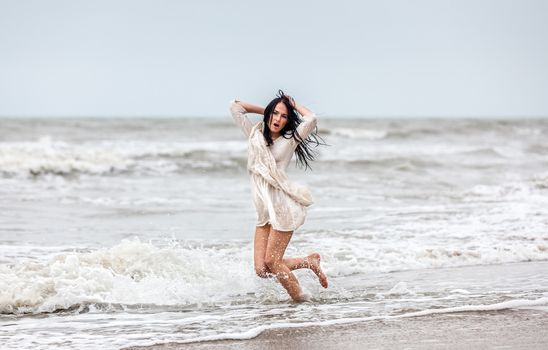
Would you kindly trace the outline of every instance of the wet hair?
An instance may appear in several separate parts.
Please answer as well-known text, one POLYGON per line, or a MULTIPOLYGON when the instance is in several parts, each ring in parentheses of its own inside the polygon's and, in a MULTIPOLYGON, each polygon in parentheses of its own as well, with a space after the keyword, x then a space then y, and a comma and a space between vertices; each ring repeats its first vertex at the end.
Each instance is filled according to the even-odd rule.
POLYGON ((296 158, 296 165, 302 167, 306 170, 308 168, 312 169, 308 161, 313 161, 318 153, 317 150, 311 148, 312 144, 315 148, 321 145, 327 145, 318 133, 317 126, 304 141, 296 129, 303 121, 297 111, 293 108, 287 94, 286 96, 282 90, 279 90, 277 96, 265 107, 263 121, 265 126, 263 129, 263 135, 267 142, 267 147, 273 144, 270 130, 268 126, 270 119, 275 108, 280 102, 284 103, 288 111, 287 122, 283 129, 280 131, 281 137, 288 139, 294 137, 298 144, 295 150, 296 158))

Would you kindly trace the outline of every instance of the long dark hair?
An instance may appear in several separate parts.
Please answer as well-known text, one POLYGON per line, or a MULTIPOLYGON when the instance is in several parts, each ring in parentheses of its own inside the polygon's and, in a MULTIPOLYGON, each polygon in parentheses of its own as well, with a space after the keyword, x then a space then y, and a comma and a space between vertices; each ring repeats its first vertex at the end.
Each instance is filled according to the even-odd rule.
POLYGON ((283 129, 280 131, 281 137, 288 139, 294 137, 298 144, 295 150, 296 157, 296 165, 303 167, 312 169, 308 161, 313 161, 318 153, 318 151, 311 148, 312 144, 315 148, 321 145, 328 145, 324 142, 320 142, 319 140, 324 141, 318 134, 317 126, 315 129, 304 141, 297 131, 297 126, 303 122, 303 121, 296 110, 292 106, 288 96, 281 90, 279 90, 276 98, 275 98, 265 107, 263 120, 264 124, 263 135, 267 142, 267 147, 273 144, 270 130, 268 126, 273 112, 277 104, 281 102, 285 105, 288 111, 287 122, 283 129))

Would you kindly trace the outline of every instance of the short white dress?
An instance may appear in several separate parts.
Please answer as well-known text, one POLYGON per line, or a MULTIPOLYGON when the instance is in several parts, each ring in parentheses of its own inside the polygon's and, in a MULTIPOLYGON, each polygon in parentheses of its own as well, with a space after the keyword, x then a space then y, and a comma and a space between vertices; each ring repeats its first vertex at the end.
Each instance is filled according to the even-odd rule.
MULTIPOLYGON (((253 200, 257 213, 257 219, 256 226, 263 226, 269 222, 274 229, 281 231, 294 231, 304 223, 306 215, 306 207, 292 198, 285 192, 273 186, 269 183, 261 176, 250 172, 250 181, 252 192, 253 200)), ((275 160, 277 169, 285 174, 286 170, 292 158, 298 143, 296 139, 292 137, 287 139, 280 135, 268 148, 271 152, 275 160)), ((247 138, 249 139, 251 132, 255 125, 245 116, 246 110, 233 99, 230 103, 230 111, 235 122, 241 129, 247 138)), ((315 115, 303 115, 303 121, 297 128, 299 135, 305 140, 317 126, 317 119, 315 115)))

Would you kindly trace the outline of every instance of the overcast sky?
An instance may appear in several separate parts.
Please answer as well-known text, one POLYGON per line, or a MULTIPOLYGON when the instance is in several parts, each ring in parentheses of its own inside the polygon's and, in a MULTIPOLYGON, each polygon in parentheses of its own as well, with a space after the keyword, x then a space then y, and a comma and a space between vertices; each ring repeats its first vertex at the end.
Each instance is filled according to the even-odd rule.
POLYGON ((548 116, 548 1, 505 0, 415 1, 293 1, 213 0, 96 1, 52 1, 0 0, 0 116, 226 116, 228 100, 236 98, 266 105, 280 87, 320 115, 381 117, 406 116, 430 117, 443 116, 548 116))

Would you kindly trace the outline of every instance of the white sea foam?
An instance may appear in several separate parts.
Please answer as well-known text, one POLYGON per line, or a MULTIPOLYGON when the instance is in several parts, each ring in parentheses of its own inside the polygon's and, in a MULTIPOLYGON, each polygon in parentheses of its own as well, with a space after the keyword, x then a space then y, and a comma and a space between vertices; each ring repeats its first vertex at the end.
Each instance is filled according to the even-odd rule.
POLYGON ((330 134, 341 136, 352 138, 361 138, 369 140, 379 140, 384 138, 387 136, 387 132, 383 130, 368 129, 352 128, 334 128, 330 130, 330 134))
MULTIPOLYGON (((486 217, 479 224, 463 222, 463 218, 454 218, 455 222, 446 220, 444 227, 435 220, 428 224, 424 222, 410 222, 398 223, 395 229, 382 224, 369 230, 339 230, 323 233, 313 232, 302 232, 294 237, 302 252, 317 250, 322 253, 322 259, 329 274, 339 276, 377 272, 399 271, 413 269, 426 269, 457 266, 478 265, 525 261, 539 261, 548 260, 548 248, 546 240, 545 226, 541 220, 537 225, 531 224, 528 232, 518 232, 510 226, 502 232, 494 234, 491 220, 501 222, 500 218, 486 217)), ((511 220, 512 224, 517 221, 511 220)))
MULTIPOLYGON (((206 247, 193 245, 173 245, 161 247, 135 239, 123 241, 112 247, 83 252, 60 253, 45 261, 28 261, 20 258, 22 253, 17 254, 9 265, 0 265, 0 313, 37 313, 64 310, 89 304, 126 305, 185 305, 217 302, 252 293, 257 293, 257 283, 262 283, 254 275, 250 256, 252 249, 249 244, 237 243, 206 247)), ((548 259, 548 249, 541 249, 539 244, 508 245, 506 249, 493 249, 488 247, 468 252, 457 247, 453 250, 439 247, 435 248, 414 247, 406 243, 385 245, 379 240, 371 247, 372 243, 351 239, 334 241, 325 236, 320 245, 316 242, 314 247, 322 252, 323 268, 330 277, 390 271, 510 262, 548 259)), ((306 233, 298 242, 300 253, 290 248, 289 255, 304 255, 310 253, 313 242, 308 242, 306 233)), ((277 300, 282 296, 279 289, 261 289, 257 297, 263 300, 277 300)), ((398 295, 415 293, 403 282, 393 286, 388 293, 398 295)), ((319 288, 314 281, 313 286, 319 288)))
POLYGON ((242 141, 170 142, 157 141, 153 142, 133 141, 102 141, 75 143, 71 143, 60 140, 56 140, 49 136, 44 136, 35 141, 19 142, 6 142, 0 143, 0 171, 6 174, 27 176, 28 175, 51 174, 62 175, 83 173, 88 174, 108 174, 132 171, 142 172, 165 173, 173 172, 183 168, 191 168, 206 169, 219 167, 233 167, 237 165, 231 158, 243 158, 246 148, 246 143, 242 141))
POLYGON ((136 240, 126 240, 114 247, 92 251, 88 253, 67 253, 58 255, 46 263, 26 262, 0 266, 0 313, 32 313, 51 312, 70 308, 88 303, 133 305, 138 304, 173 305, 184 305, 222 300, 230 296, 252 291, 254 284, 253 272, 248 263, 248 250, 242 251, 233 247, 213 249, 206 249, 198 247, 186 247, 182 248, 170 247, 161 248, 136 240))
POLYGON ((12 174, 38 174, 42 173, 67 174, 72 172, 97 173, 99 174, 125 170, 132 165, 131 160, 124 157, 120 154, 107 149, 88 148, 84 146, 72 145, 62 141, 55 141, 50 137, 43 137, 34 142, 18 142, 4 143, 0 144, 0 170, 5 173, 12 174))
POLYGON ((450 291, 451 294, 462 294, 469 295, 470 293, 470 292, 464 289, 455 289, 450 291))
POLYGON ((410 294, 414 294, 414 292, 409 289, 407 283, 402 281, 403 282, 399 282, 392 288, 387 292, 388 295, 395 294, 395 295, 410 294))

